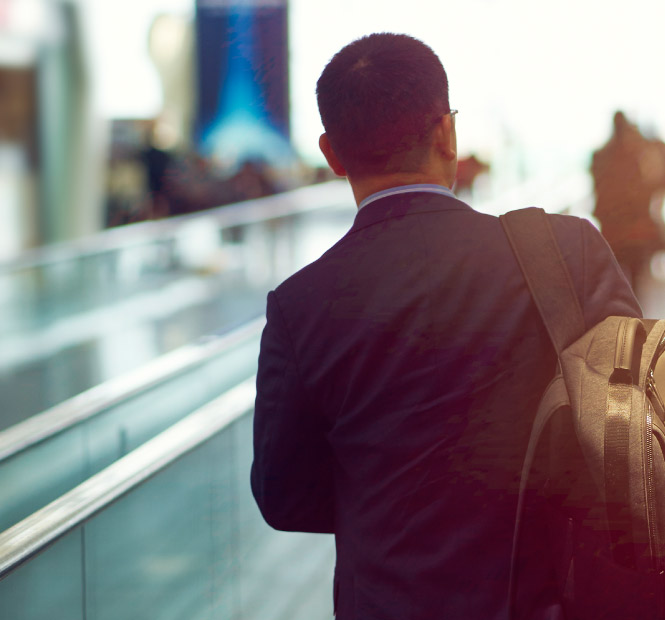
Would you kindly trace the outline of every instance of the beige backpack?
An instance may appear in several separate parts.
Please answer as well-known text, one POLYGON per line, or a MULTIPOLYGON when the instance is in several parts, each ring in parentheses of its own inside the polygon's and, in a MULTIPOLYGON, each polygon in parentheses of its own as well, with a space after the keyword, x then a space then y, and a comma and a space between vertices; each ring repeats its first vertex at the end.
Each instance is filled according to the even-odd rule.
POLYGON ((560 360, 558 371, 543 395, 534 422, 522 473, 514 537, 509 599, 510 619, 535 617, 533 603, 520 600, 520 583, 527 578, 520 570, 526 537, 530 496, 550 504, 548 523, 536 523, 543 547, 552 558, 561 607, 541 617, 594 620, 603 618, 647 620, 665 618, 665 426, 662 419, 663 407, 654 384, 654 367, 665 347, 665 322, 612 316, 585 332, 582 311, 545 212, 533 207, 501 215, 501 221, 560 360))

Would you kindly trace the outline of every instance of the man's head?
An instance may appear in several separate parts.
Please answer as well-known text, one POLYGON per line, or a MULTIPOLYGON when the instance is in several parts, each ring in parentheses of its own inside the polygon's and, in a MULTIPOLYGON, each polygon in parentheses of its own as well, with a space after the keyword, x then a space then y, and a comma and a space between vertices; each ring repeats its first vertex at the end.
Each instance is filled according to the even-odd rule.
MULTIPOLYGON (((370 176, 419 171, 425 165, 435 138, 435 129, 450 112, 447 75, 439 59, 429 47, 417 39, 401 34, 381 33, 362 37, 340 50, 326 66, 317 83, 317 97, 320 114, 326 133, 321 139, 326 141, 350 178, 360 179, 370 176)), ((320 142, 326 156, 327 144, 320 142)), ((448 116, 450 126, 453 120, 448 116)))

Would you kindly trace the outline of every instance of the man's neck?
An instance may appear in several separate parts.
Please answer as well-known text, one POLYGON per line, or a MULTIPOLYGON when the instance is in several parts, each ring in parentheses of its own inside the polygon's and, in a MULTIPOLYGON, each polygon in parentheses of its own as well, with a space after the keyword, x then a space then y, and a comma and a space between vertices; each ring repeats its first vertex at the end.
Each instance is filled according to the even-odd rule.
POLYGON ((366 177, 361 180, 348 178, 349 180, 357 206, 366 198, 374 193, 395 187, 418 184, 433 184, 451 188, 453 183, 446 179, 427 174, 413 173, 395 173, 395 174, 366 177))
POLYGON ((404 185, 441 185, 450 189, 454 185, 445 179, 435 178, 429 175, 422 174, 393 174, 377 177, 368 177, 360 180, 350 179, 349 180, 357 206, 366 198, 383 190, 404 185))

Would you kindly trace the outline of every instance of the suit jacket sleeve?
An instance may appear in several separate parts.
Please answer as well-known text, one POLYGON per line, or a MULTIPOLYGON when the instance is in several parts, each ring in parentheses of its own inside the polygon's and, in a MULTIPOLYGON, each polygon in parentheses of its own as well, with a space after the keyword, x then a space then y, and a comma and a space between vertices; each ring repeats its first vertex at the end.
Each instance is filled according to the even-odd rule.
POLYGON ((583 256, 583 289, 579 297, 582 301, 586 327, 588 330, 608 316, 623 316, 642 317, 642 310, 624 274, 607 243, 598 230, 587 220, 581 219, 581 225, 583 256))
POLYGON ((252 491, 263 516, 269 525, 280 530, 325 533, 333 533, 334 492, 331 450, 326 441, 325 426, 320 412, 313 409, 300 378, 291 340, 280 310, 275 292, 270 292, 267 303, 267 323, 262 336, 257 379, 257 392, 254 421, 254 458, 251 474, 252 491))

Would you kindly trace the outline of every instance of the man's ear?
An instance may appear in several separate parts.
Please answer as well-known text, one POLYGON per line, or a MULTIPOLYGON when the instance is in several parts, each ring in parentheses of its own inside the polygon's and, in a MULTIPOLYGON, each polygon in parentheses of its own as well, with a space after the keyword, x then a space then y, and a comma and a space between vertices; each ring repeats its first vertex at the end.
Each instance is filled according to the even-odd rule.
POLYGON ((346 170, 337 157, 331 146, 326 133, 323 133, 319 139, 319 147, 332 171, 338 176, 343 177, 347 176, 346 170))
POLYGON ((435 129, 435 146, 437 149, 446 160, 452 161, 457 158, 457 144, 455 128, 453 119, 450 114, 446 114, 439 121, 435 129))

